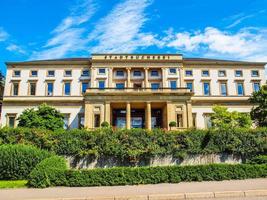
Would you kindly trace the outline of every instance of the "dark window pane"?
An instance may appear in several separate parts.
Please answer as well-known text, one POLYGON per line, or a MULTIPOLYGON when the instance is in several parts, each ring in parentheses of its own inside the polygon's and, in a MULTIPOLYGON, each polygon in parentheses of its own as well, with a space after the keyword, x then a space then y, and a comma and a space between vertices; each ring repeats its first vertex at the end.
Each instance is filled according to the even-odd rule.
POLYGON ((205 96, 209 96, 210 94, 210 84, 208 83, 204 83, 204 94, 205 96))
POLYGON ((66 95, 70 95, 71 89, 71 84, 68 82, 66 82, 64 88, 64 94, 66 95))
POLYGON ((48 83, 47 86, 47 94, 48 96, 52 96, 53 94, 53 83, 48 83))
POLYGON ((137 70, 136 69, 133 73, 134 76, 141 76, 141 71, 137 70))
POLYGON ((87 88, 88 88, 89 84, 88 82, 83 82, 82 85, 82 93, 85 93, 87 88))
POLYGON ((36 83, 30 83, 30 95, 35 95, 36 93, 36 83))

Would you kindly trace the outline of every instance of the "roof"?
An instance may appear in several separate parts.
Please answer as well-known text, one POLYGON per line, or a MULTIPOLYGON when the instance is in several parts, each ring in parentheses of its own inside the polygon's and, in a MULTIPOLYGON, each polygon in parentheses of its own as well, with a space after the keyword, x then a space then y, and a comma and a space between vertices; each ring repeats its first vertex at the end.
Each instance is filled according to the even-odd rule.
POLYGON ((88 64, 91 60, 91 58, 79 57, 81 58, 67 58, 55 59, 39 60, 26 61, 18 62, 7 62, 4 64, 9 65, 21 65, 30 64, 28 65, 37 64, 63 64, 67 62, 71 62, 79 64, 88 64))

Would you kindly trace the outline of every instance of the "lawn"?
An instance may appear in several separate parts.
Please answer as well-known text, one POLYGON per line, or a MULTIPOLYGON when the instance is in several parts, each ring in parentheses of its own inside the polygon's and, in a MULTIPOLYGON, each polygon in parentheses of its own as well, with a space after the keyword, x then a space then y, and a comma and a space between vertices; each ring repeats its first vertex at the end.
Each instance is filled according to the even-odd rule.
POLYGON ((25 180, 0 180, 0 189, 7 188, 21 188, 26 187, 27 181, 25 180))

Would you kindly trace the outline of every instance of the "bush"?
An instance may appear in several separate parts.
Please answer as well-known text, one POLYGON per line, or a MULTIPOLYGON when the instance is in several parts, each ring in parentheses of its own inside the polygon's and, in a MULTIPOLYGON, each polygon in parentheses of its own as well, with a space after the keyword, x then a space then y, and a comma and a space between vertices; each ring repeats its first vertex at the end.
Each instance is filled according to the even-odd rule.
POLYGON ((32 171, 29 176, 28 186, 42 188, 52 186, 57 186, 64 185, 65 181, 65 170, 67 170, 67 166, 66 162, 64 158, 59 156, 54 156, 47 158, 40 162, 32 171))
MULTIPOLYGON (((235 179, 258 178, 267 176, 267 165, 258 165, 240 164, 236 165, 222 164, 213 164, 211 165, 187 166, 150 167, 136 167, 138 168, 125 167, 104 169, 82 170, 69 170, 65 171, 65 176, 61 173, 57 180, 59 181, 52 186, 54 186, 59 183, 60 187, 64 184, 64 186, 78 187, 93 186, 103 186, 126 185, 148 184, 167 183, 174 183, 196 181, 217 181, 235 179)), ((39 181, 44 182, 40 179, 37 179, 37 183, 39 181)), ((33 186, 39 187, 38 184, 33 186)))
POLYGON ((109 127, 109 123, 105 121, 101 123, 101 126, 102 128, 109 127))
POLYGON ((248 161, 249 164, 267 164, 267 155, 260 155, 258 156, 257 156, 253 158, 248 161))
POLYGON ((3 180, 12 180, 27 179, 29 174, 34 167, 40 162, 44 159, 51 156, 52 154, 44 150, 41 150, 35 147, 23 145, 0 145, 0 179, 3 180))

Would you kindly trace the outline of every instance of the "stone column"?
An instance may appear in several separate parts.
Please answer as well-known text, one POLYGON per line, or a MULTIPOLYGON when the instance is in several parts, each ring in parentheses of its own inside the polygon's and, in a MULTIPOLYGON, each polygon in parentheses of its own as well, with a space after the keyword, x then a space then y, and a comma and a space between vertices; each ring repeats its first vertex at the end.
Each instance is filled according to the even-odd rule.
POLYGON ((148 102, 146 104, 146 114, 145 118, 146 122, 146 129, 151 130, 151 104, 152 103, 148 102))
POLYGON ((105 121, 109 123, 111 126, 111 118, 110 120, 111 115, 110 102, 105 102, 105 121))
POLYGON ((127 102, 126 105, 126 129, 130 129, 131 127, 131 107, 130 102, 127 102))
POLYGON ((192 110, 192 104, 190 100, 188 101, 187 102, 187 122, 188 128, 192 128, 193 127, 193 123, 192 110))
POLYGON ((149 87, 148 76, 148 68, 144 68, 144 73, 145 71, 144 76, 145 84, 145 88, 148 88, 149 87))
POLYGON ((91 88, 92 88, 96 87, 95 82, 95 68, 92 67, 91 70, 91 88))
POLYGON ((89 103, 85 103, 85 107, 84 118, 84 127, 87 128, 93 128, 93 112, 92 105, 89 103))
POLYGON ((131 86, 131 72, 130 74, 131 70, 130 72, 131 68, 127 68, 127 87, 130 88, 131 86))
POLYGON ((186 128, 187 126, 187 107, 185 103, 182 107, 182 109, 183 115, 182 113, 183 121, 183 127, 186 128))
POLYGON ((113 67, 109 68, 109 72, 108 81, 108 87, 111 88, 113 87, 113 83, 112 85, 113 81, 113 68, 111 68, 113 67))

